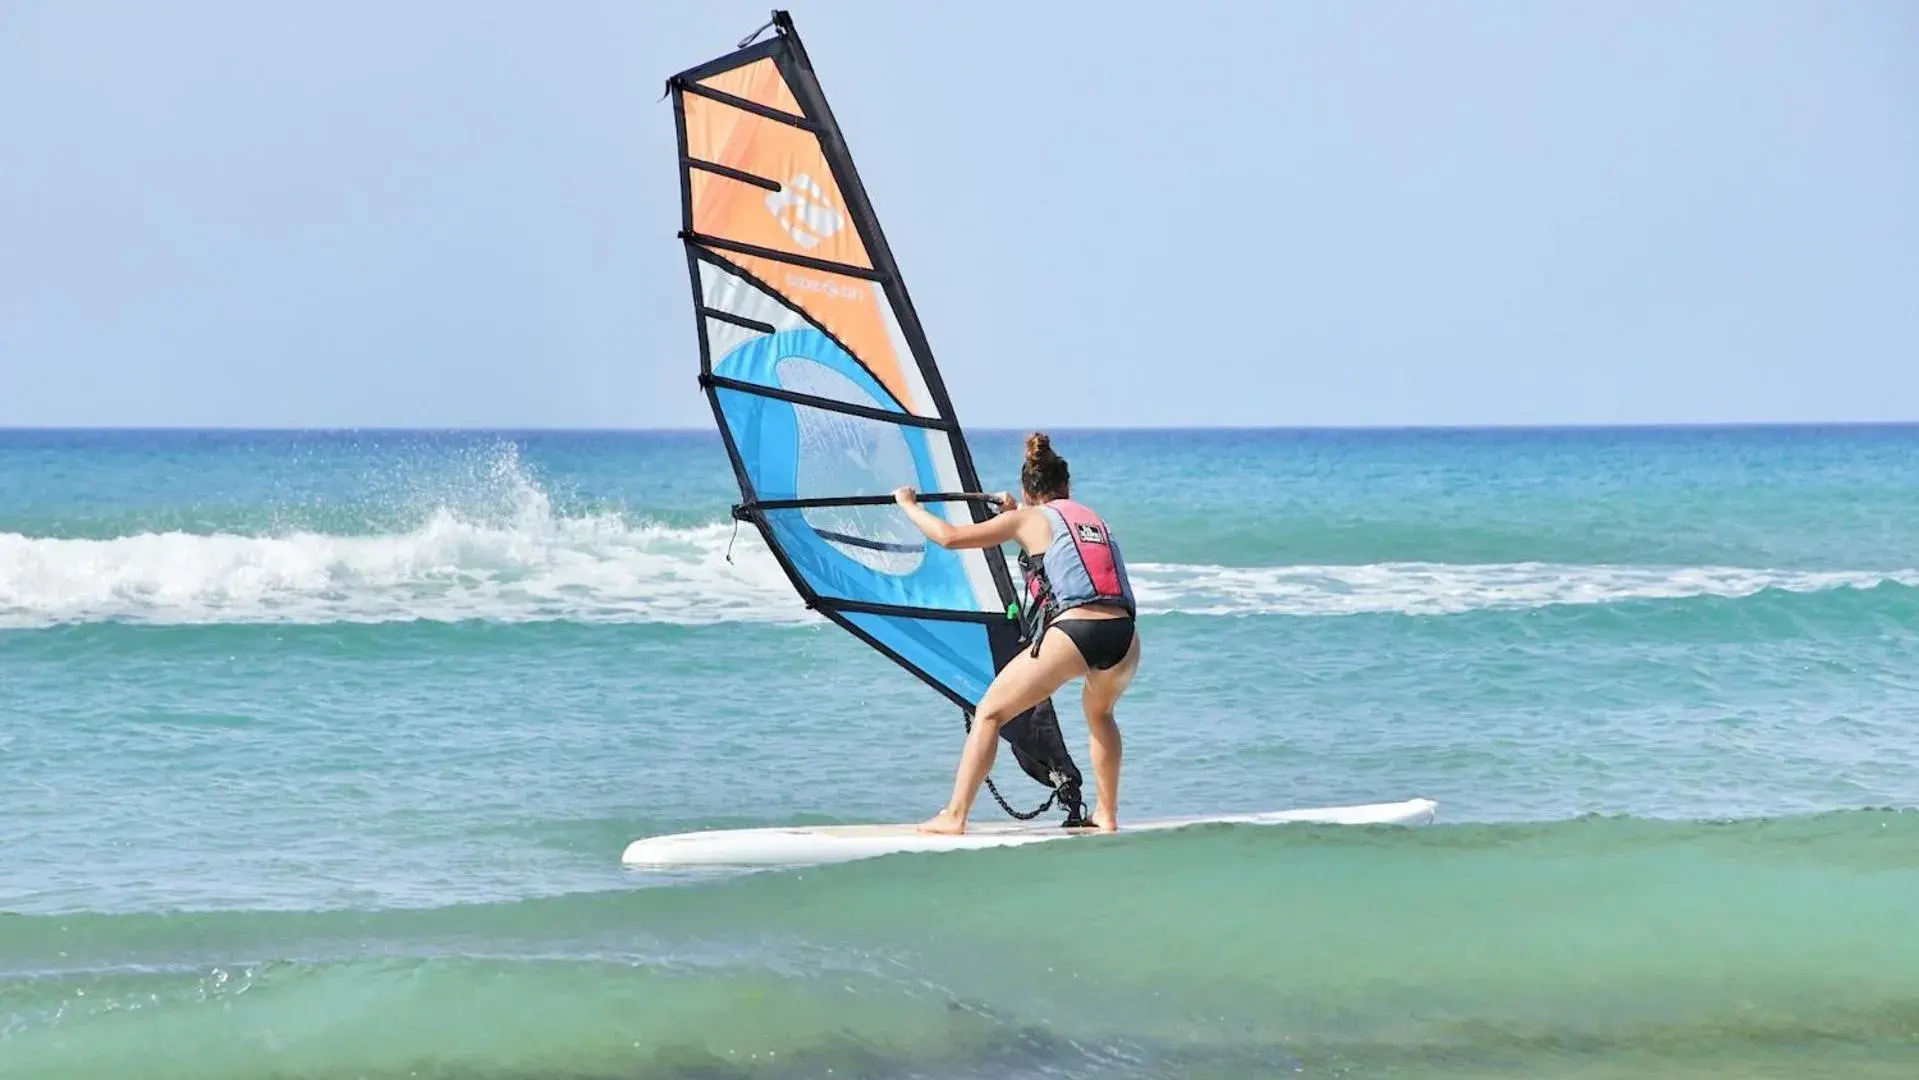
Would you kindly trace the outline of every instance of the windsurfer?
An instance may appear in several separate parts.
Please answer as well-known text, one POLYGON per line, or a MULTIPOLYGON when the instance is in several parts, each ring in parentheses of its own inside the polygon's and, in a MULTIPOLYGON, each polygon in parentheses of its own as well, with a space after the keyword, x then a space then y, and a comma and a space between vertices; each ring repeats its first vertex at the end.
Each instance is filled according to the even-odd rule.
POLYGON ((918 505, 913 487, 896 489, 894 499, 929 539, 947 549, 985 548, 1017 540, 1028 583, 1027 615, 1032 648, 1017 655, 1002 668, 978 704, 960 762, 951 799, 941 812, 920 826, 921 832, 962 834, 977 791, 994 762, 1000 726, 1049 697, 1070 679, 1084 677, 1083 700, 1098 798, 1091 820, 1100 831, 1116 830, 1121 741, 1113 710, 1137 671, 1141 649, 1135 623, 1136 607, 1120 548, 1097 513, 1070 499, 1069 464, 1052 449, 1048 435, 1035 433, 1028 437, 1021 477, 1022 501, 1002 496, 1001 513, 985 522, 956 526, 918 505))

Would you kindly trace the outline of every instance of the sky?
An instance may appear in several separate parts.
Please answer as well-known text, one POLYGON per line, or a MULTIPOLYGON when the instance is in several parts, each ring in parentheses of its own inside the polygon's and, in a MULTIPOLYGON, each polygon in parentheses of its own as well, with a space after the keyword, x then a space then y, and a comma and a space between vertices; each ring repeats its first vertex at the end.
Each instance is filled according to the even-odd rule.
MULTIPOLYGON (((800 3, 790 5, 920 313, 963 425, 989 427, 1477 425, 1919 420, 1919 3, 1627 0, 1563 3, 1060 2, 800 3)), ((667 75, 725 52, 767 18, 766 3, 490 2, 7 0, 0 4, 0 426, 709 428, 683 253, 667 75)))

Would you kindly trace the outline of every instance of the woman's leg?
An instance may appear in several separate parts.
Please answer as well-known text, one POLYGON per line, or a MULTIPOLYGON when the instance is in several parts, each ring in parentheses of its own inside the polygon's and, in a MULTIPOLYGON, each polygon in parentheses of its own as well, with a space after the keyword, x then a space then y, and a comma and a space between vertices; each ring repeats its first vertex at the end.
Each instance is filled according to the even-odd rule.
POLYGON ((1115 704, 1128 688, 1139 665, 1141 642, 1136 629, 1127 654, 1120 663, 1104 671, 1089 671, 1082 696, 1082 703, 1089 729, 1089 741, 1096 786, 1096 803, 1092 818, 1095 827, 1105 831, 1116 831, 1122 740, 1114 715, 1115 704))
POLYGON ((1069 636, 1047 630, 1037 657, 1024 649, 1001 669, 979 704, 961 758, 951 799, 940 813, 919 827, 922 832, 962 834, 975 797, 995 758, 1000 726, 1048 697, 1071 678, 1087 672, 1086 663, 1069 636))

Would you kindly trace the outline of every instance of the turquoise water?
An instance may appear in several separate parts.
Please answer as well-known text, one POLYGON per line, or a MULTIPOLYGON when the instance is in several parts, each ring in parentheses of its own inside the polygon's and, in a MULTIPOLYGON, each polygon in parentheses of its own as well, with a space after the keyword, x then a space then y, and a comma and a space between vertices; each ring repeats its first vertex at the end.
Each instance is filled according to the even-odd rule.
MULTIPOLYGON (((733 535, 724 451, 710 434, 0 432, 0 1074, 39 1077, 1246 1077, 1913 1077, 1919 1065, 1919 427, 1445 432, 1056 432, 1085 499, 1109 514, 1125 542, 1144 607, 1145 667, 1121 714, 1126 817, 1433 797, 1441 817, 1430 829, 1228 828, 755 874, 664 874, 623 869, 619 851, 638 835, 716 826, 917 819, 943 801, 963 730, 953 707, 799 605, 750 530, 733 535)), ((1011 486, 1022 432, 972 434, 988 486, 1011 486)), ((1002 759, 1003 789, 1028 805, 1040 794, 1002 759)), ((1084 726, 1068 722, 1068 745, 1086 766, 1084 726)))

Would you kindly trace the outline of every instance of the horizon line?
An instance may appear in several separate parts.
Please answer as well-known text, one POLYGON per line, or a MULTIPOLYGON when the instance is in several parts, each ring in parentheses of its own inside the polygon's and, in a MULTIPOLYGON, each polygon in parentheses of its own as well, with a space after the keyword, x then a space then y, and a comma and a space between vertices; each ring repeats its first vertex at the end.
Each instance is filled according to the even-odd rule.
MULTIPOLYGON (((1903 420, 1808 420, 1525 422, 1393 424, 1279 424, 1013 425, 962 425, 962 430, 981 432, 1177 433, 1200 432, 1281 432, 1298 433, 1397 432, 1712 430, 1870 428, 1919 427, 1919 418, 1903 420)), ((695 426, 496 425, 296 424, 237 425, 149 424, 52 424, 44 425, 0 425, 0 433, 35 432, 113 433, 120 432, 187 433, 397 433, 654 434, 720 434, 713 425, 695 426)))

